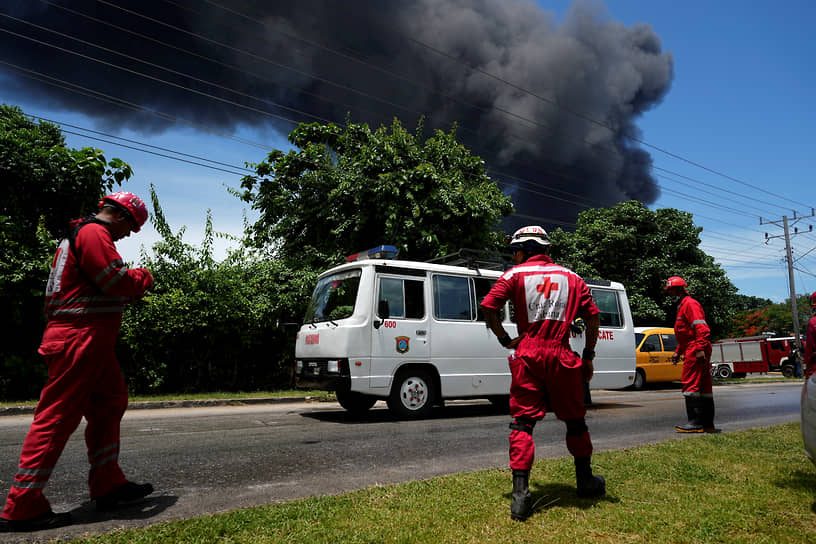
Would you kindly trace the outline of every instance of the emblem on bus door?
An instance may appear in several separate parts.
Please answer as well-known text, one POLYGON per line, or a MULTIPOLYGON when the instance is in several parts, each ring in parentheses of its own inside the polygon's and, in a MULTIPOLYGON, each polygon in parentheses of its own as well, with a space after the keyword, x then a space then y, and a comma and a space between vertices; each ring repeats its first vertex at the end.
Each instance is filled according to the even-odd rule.
POLYGON ((409 337, 404 336, 400 336, 395 338, 396 342, 396 351, 399 353, 407 353, 409 350, 409 337))

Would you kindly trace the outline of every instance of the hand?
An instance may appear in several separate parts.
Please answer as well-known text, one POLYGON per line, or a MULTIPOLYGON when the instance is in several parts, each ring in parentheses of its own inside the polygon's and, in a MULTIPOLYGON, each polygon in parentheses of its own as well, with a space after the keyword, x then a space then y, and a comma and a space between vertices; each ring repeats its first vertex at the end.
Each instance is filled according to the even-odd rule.
POLYGON ((673 365, 674 365, 678 364, 679 360, 679 354, 675 352, 675 353, 672 354, 671 361, 673 365))
POLYGON ((582 365, 581 369, 583 380, 588 383, 592 378, 594 374, 594 365, 592 360, 586 359, 582 359, 582 365))
POLYGON ((698 364, 705 364, 706 360, 704 351, 700 350, 695 353, 695 356, 698 364))
POLYGON ((151 289, 154 285, 154 279, 151 273, 146 269, 140 269, 144 271, 144 275, 147 281, 146 282, 147 286, 146 286, 145 290, 147 290, 151 289))

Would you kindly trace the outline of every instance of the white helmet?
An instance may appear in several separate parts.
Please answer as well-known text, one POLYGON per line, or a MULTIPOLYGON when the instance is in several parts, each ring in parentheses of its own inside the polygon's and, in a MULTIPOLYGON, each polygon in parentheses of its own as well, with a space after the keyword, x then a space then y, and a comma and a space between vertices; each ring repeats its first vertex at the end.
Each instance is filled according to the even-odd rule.
POLYGON ((550 245, 550 241, 547 232, 541 227, 536 225, 523 227, 517 230, 508 241, 508 246, 513 249, 520 249, 529 251, 539 249, 547 249, 550 245))

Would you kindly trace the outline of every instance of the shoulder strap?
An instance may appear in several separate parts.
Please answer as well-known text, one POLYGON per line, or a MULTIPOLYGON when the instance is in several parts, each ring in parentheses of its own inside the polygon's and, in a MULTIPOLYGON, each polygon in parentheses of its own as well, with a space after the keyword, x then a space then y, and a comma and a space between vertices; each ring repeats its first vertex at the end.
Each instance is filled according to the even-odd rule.
POLYGON ((89 224, 94 223, 103 225, 107 224, 103 221, 98 219, 94 216, 89 216, 80 221, 76 226, 69 230, 67 237, 72 254, 74 255, 77 266, 79 268, 80 254, 76 246, 76 239, 81 228, 89 224))
POLYGON ((98 219, 94 216, 89 216, 80 221, 76 226, 69 230, 67 237, 71 252, 74 256, 77 269, 80 275, 84 277, 89 283, 99 288, 93 280, 82 269, 80 265, 80 253, 76 245, 76 238, 81 228, 92 223, 107 225, 104 221, 98 219))

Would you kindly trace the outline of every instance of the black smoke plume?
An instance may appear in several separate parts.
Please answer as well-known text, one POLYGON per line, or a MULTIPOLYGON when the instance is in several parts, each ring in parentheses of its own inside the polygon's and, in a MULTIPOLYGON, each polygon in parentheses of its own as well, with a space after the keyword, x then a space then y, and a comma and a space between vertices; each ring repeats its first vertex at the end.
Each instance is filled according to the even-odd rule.
MULTIPOLYGON (((535 222, 549 227, 572 224, 581 210, 635 198, 650 204, 659 196, 648 153, 638 143, 637 117, 660 102, 668 91, 673 75, 673 59, 649 24, 626 25, 612 20, 602 2, 576 0, 562 20, 529 0, 344 0, 307 0, 263 2, 244 0, 6 0, 0 7, 0 100, 11 104, 21 97, 48 107, 84 112, 106 130, 128 128, 147 134, 169 130, 177 120, 229 133, 240 125, 266 125, 286 134, 300 121, 345 122, 346 116, 376 126, 398 118, 410 129, 424 116, 426 129, 458 127, 459 138, 486 161, 490 173, 514 199, 517 214, 506 227, 535 222)), ((258 157, 255 150, 235 163, 258 157)))

